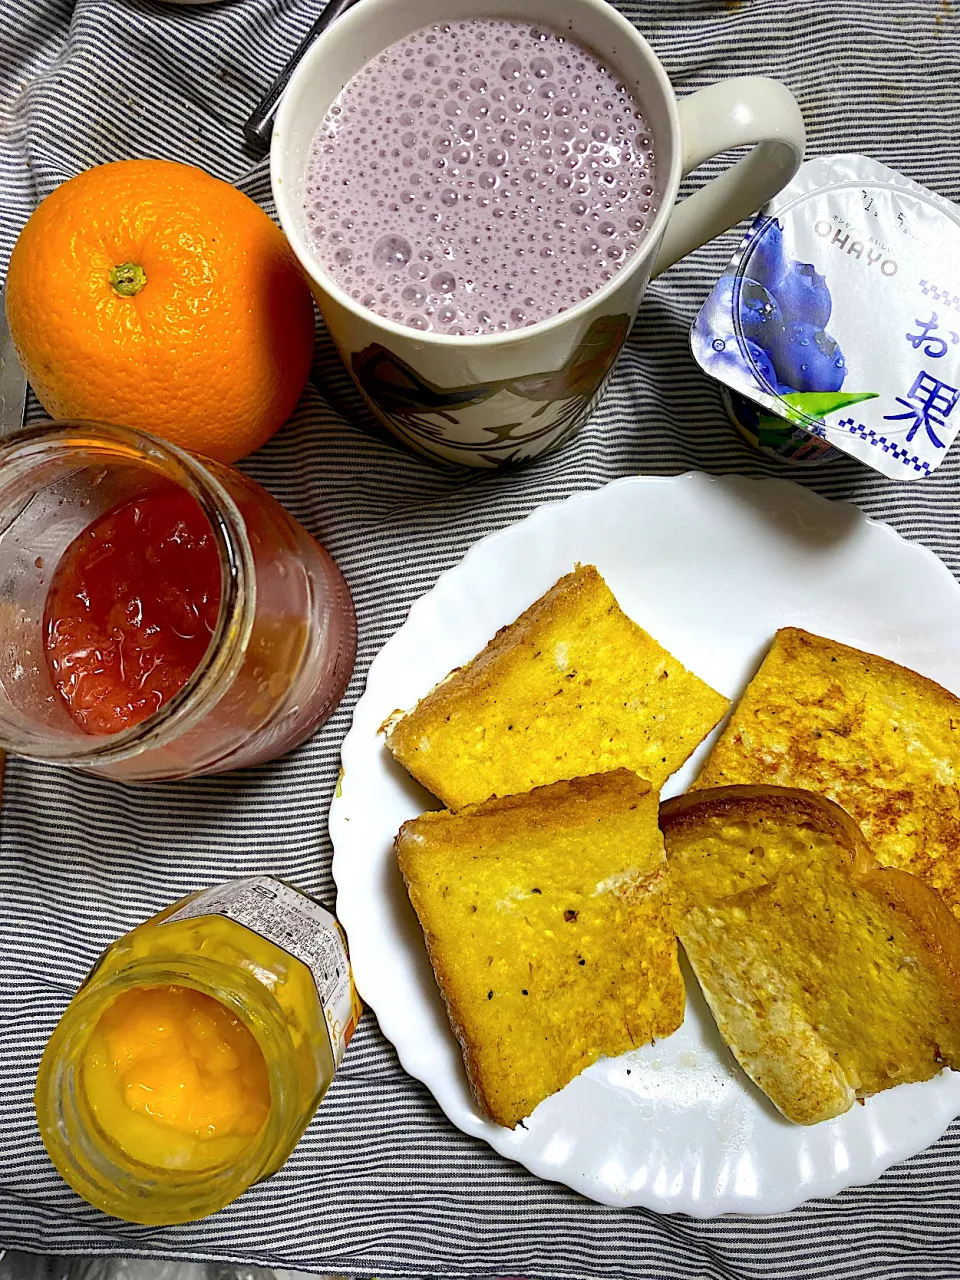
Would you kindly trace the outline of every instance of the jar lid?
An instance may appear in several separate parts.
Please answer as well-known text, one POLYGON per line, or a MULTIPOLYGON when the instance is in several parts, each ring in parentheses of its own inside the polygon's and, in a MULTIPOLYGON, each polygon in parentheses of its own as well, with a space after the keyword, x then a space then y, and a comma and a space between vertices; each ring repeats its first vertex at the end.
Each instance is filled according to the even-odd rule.
POLYGON ((693 324, 692 353, 705 372, 789 422, 895 479, 923 478, 940 464, 960 427, 960 209, 882 164, 861 155, 842 155, 806 162, 793 180, 759 215, 693 324))

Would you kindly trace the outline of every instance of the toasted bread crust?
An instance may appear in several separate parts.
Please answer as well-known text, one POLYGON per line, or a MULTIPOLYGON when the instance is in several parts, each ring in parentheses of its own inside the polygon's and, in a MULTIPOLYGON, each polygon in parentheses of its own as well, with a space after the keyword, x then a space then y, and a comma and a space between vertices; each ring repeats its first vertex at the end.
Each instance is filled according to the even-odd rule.
POLYGON ((938 894, 914 875, 880 866, 850 815, 824 797, 794 788, 736 785, 699 790, 663 803, 660 818, 671 868, 686 892, 679 933, 721 1032, 746 1070, 788 1118, 802 1124, 814 1123, 845 1111, 855 1096, 864 1097, 902 1081, 927 1079, 945 1065, 960 1066, 960 924, 938 894), (837 970, 824 972, 825 956, 837 970))
POLYGON ((707 816, 715 816, 734 821, 754 818, 760 809, 771 818, 808 825, 819 832, 833 837, 855 863, 859 861, 871 868, 876 865, 858 826, 840 806, 824 797, 798 788, 758 784, 739 784, 691 791, 663 802, 660 807, 659 825, 664 833, 699 827, 707 816))
POLYGON ((917 877, 899 869, 878 867, 874 862, 873 868, 863 872, 864 887, 887 901, 891 911, 897 914, 938 971, 942 986, 953 991, 953 997, 960 1009, 960 924, 940 895, 932 890, 917 877))

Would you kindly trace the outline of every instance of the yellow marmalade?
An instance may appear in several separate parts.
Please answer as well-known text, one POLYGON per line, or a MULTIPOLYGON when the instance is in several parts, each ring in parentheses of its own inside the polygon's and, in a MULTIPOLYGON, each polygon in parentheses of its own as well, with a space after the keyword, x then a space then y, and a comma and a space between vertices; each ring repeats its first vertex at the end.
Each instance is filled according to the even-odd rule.
POLYGON ((192 894, 141 925, 107 949, 66 1010, 43 1054, 36 1087, 37 1114, 44 1145, 61 1175, 86 1201, 115 1216, 142 1224, 172 1224, 212 1214, 283 1165, 323 1097, 360 1015, 343 934, 333 916, 310 898, 272 877, 263 876, 192 894))

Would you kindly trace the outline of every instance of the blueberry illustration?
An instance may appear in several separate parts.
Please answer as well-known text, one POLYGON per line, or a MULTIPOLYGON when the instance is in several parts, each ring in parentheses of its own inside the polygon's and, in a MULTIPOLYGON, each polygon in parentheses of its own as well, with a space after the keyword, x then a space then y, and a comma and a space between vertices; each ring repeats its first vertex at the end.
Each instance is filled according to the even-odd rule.
POLYGON ((766 389, 776 386, 777 378, 775 368, 768 352, 751 340, 745 340, 744 344, 750 357, 751 371, 762 386, 766 389))
POLYGON ((695 324, 695 332, 708 341, 715 336, 723 337, 731 332, 735 304, 739 309, 740 327, 743 336, 768 350, 771 340, 782 331, 783 321, 777 301, 765 287, 753 279, 729 275, 721 278, 695 324))
POLYGON ((784 250, 782 230, 776 219, 769 219, 754 233, 749 244, 745 261, 746 270, 752 278, 769 290, 774 293, 788 265, 784 250))
POLYGON ((788 384, 791 389, 802 392, 830 392, 839 390, 846 375, 846 364, 842 353, 834 338, 810 322, 789 322, 771 352, 776 370, 778 382, 788 384))
POLYGON ((783 327, 783 319, 780 307, 775 298, 764 285, 750 279, 744 279, 740 282, 739 299, 740 327, 744 337, 756 343, 769 352, 771 344, 781 334, 783 327))
POLYGON ((738 341, 736 335, 729 332, 722 336, 715 335, 705 351, 702 363, 706 372, 721 381, 734 386, 744 386, 745 379, 750 383, 758 382, 765 391, 777 385, 777 374, 769 355, 752 340, 738 341))
POLYGON ((693 327, 694 338, 699 340, 707 348, 714 337, 728 335, 732 329, 731 311, 732 307, 732 293, 735 277, 726 274, 717 283, 698 314, 693 327))
POLYGON ((791 262, 776 286, 775 293, 785 322, 804 322, 820 330, 824 329, 829 321, 832 309, 832 300, 824 276, 820 275, 812 264, 791 262))

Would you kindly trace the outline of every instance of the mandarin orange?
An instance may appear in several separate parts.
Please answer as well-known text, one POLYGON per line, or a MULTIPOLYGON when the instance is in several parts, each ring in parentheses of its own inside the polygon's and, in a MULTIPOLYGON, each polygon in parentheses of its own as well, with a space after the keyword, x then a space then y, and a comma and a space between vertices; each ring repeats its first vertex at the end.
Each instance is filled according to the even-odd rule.
POLYGON ((42 201, 23 229, 10 261, 6 295, 9 328, 32 387, 46 410, 54 417, 97 420, 147 430, 192 451, 232 463, 262 445, 291 415, 308 377, 314 342, 314 314, 310 292, 284 236, 263 210, 237 189, 191 166, 161 160, 133 160, 105 164, 70 179, 42 201))

